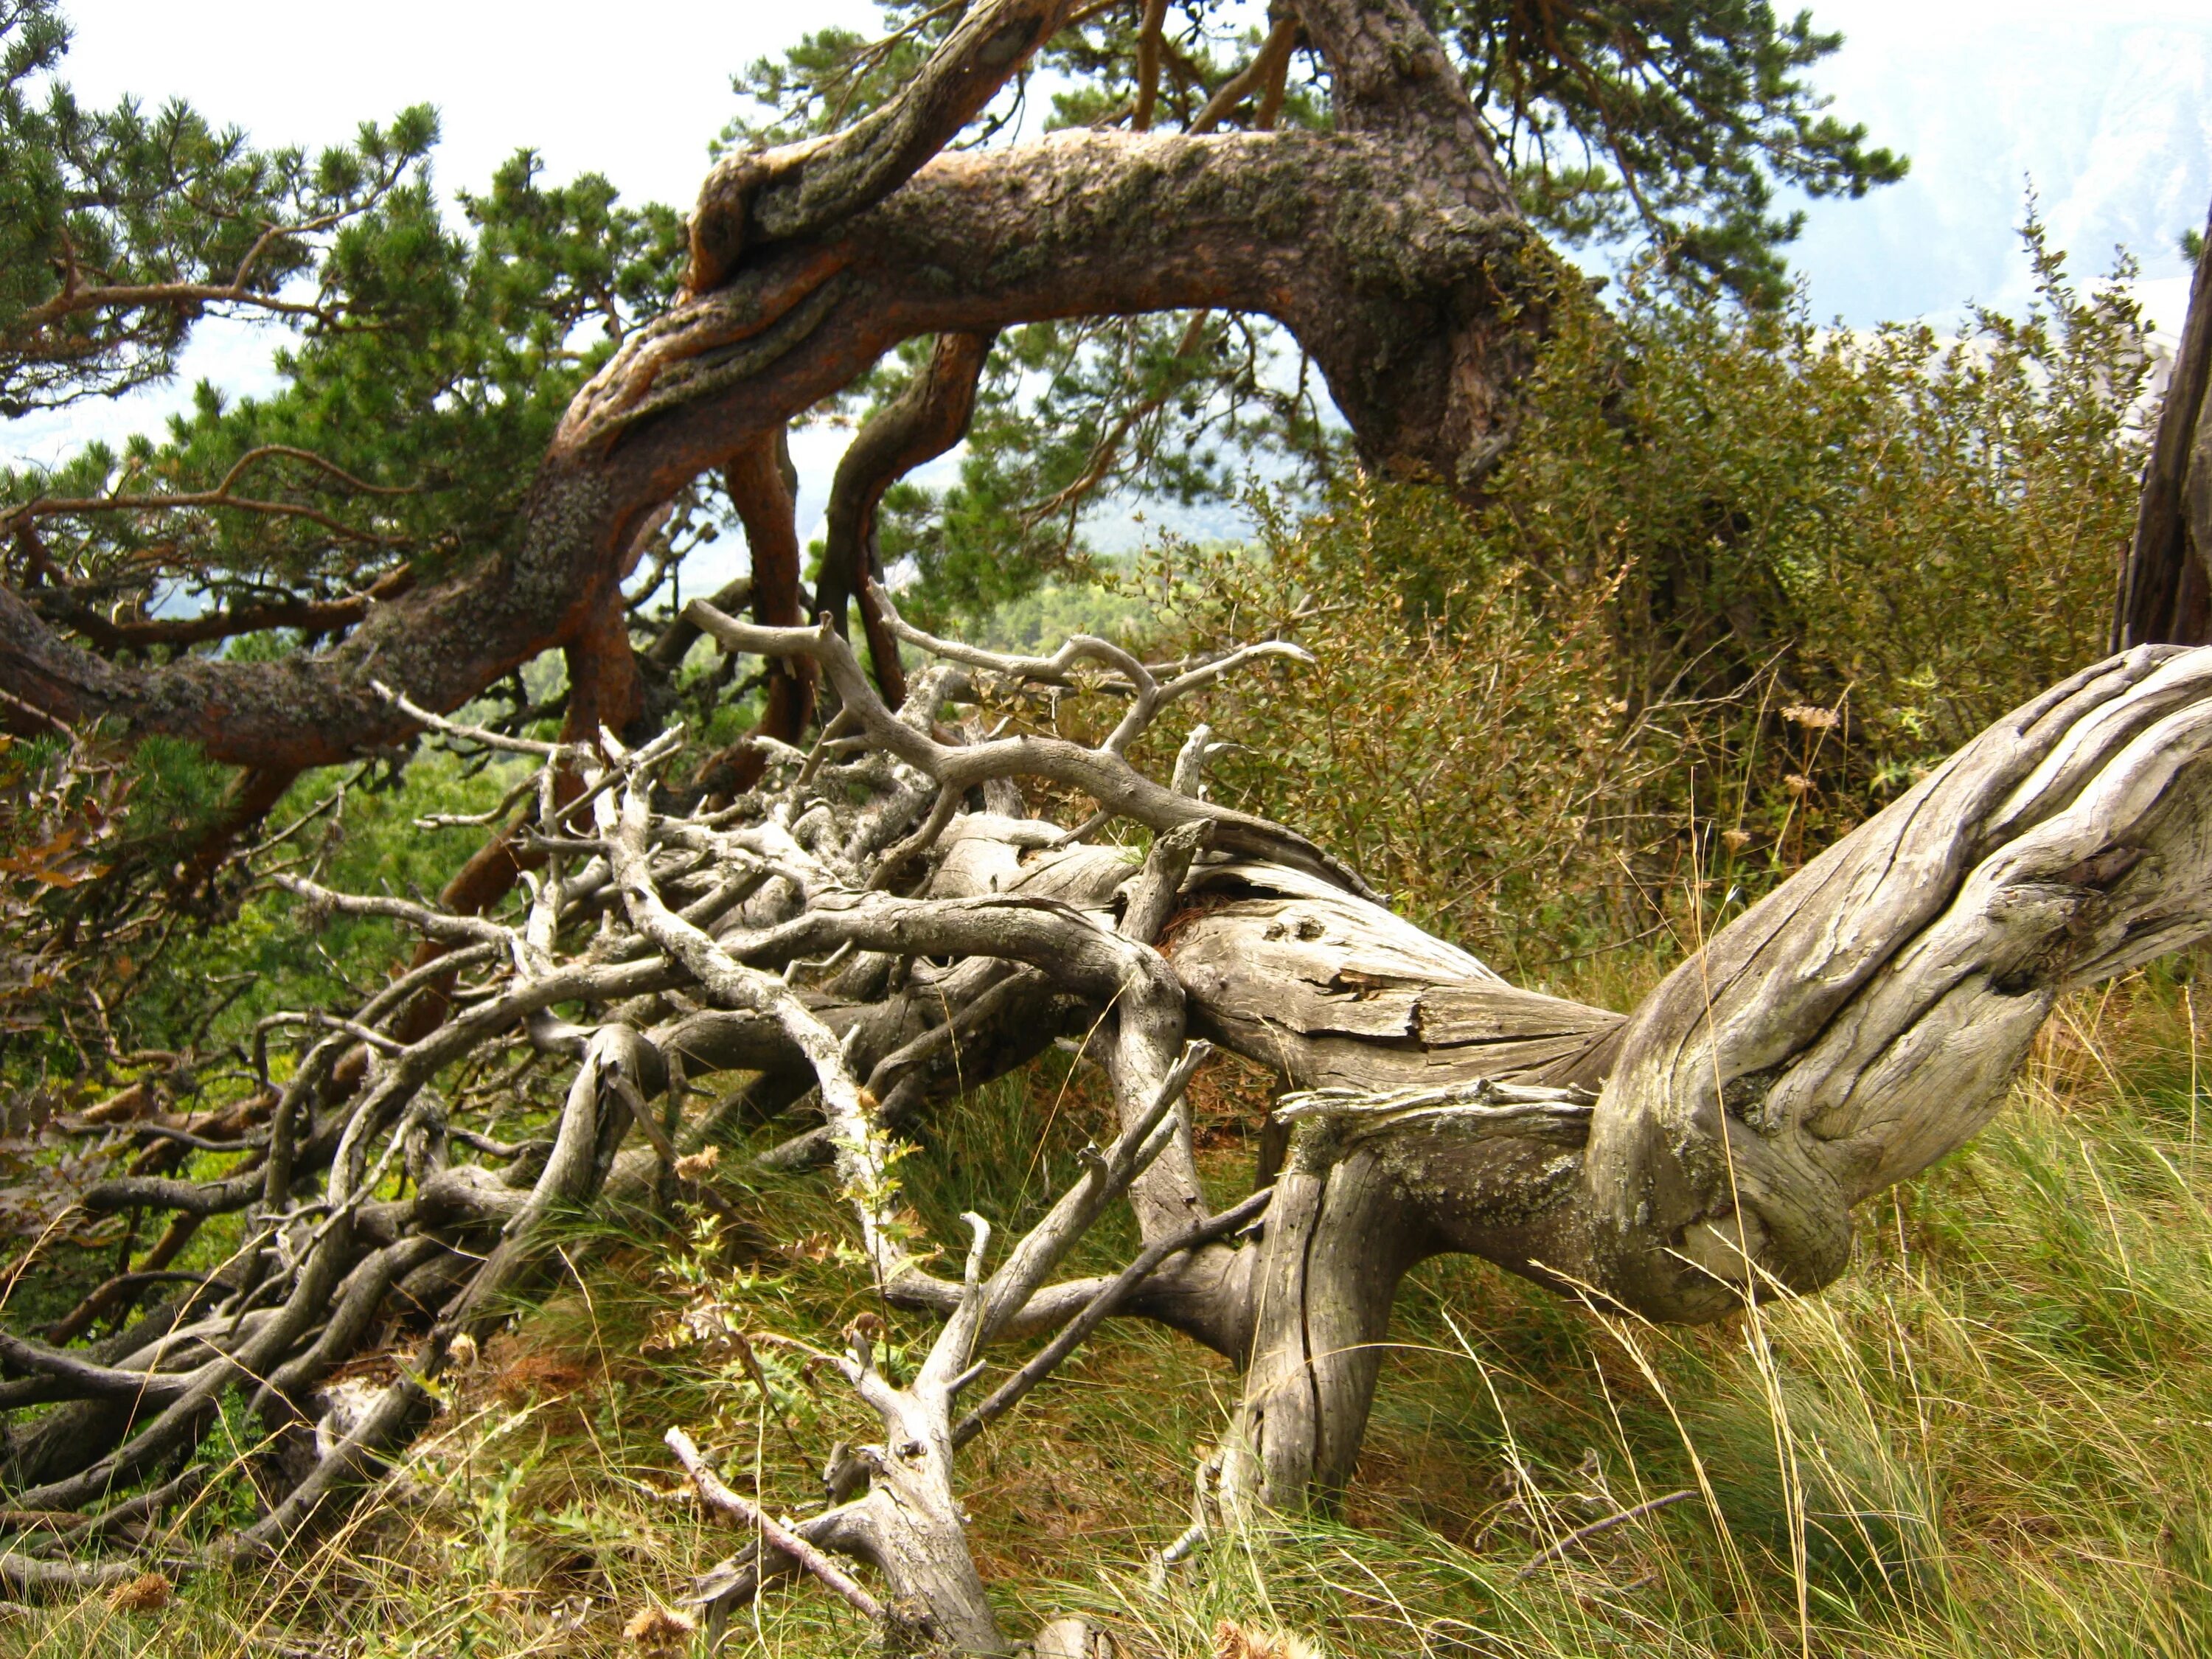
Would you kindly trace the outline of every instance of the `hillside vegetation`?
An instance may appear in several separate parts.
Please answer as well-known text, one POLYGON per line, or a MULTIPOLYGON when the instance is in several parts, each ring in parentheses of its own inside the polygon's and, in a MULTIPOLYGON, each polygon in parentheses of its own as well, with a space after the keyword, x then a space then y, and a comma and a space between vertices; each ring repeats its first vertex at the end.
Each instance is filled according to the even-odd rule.
MULTIPOLYGON (((1962 1157, 1875 1202, 1850 1274, 1830 1291, 1688 1331, 1644 1326, 1559 1299, 1465 1258, 1431 1262, 1402 1296, 1372 1429, 1342 1516, 1237 1534, 1171 1568, 1155 1556, 1188 1522, 1194 1463, 1224 1425, 1236 1391, 1222 1364, 1164 1331, 1111 1328, 972 1455, 967 1495, 984 1576, 1033 1600, 1009 1626, 1084 1608, 1115 1629, 1127 1653, 1171 1656, 2197 1654, 2212 1648, 2212 1235, 2192 961, 2183 959, 2063 1006, 1996 1125, 1962 1157)), ((1535 414, 1480 512, 1409 488, 1347 477, 1319 504, 1259 495, 1251 545, 1157 547, 1091 610, 1139 621, 1163 646, 1292 638, 1317 659, 1235 683, 1146 739, 1158 769, 1199 718, 1226 741, 1216 794, 1300 828, 1358 866, 1406 914, 1529 984, 1626 1007, 1698 940, 1999 713, 2102 652, 2140 465, 2141 322, 2121 301, 2080 291, 2032 231, 2041 305, 1949 343, 1915 328, 1830 337, 1804 320, 1635 293, 1562 319, 1533 391, 1535 414)), ((736 1484, 794 1511, 813 1498, 794 1471, 871 1431, 847 1395, 763 1334, 811 1340, 869 1310, 842 1211, 821 1177, 763 1175, 731 1144, 713 1167, 730 1216, 642 1206, 570 1232, 560 1283, 453 1377, 434 1430, 354 1517, 274 1573, 148 1580, 0 1622, 0 1651, 51 1656, 678 1654, 706 1648, 680 1604, 695 1576, 742 1542, 693 1504, 659 1437, 684 1424, 736 1484)), ((380 921, 327 917, 303 954, 295 901, 267 887, 170 954, 113 1019, 126 1049, 246 1051, 263 1016, 375 982, 406 948, 380 921)), ((121 1235, 75 1230, 65 1194, 117 1153, 54 1121, 131 1080, 76 1075, 65 1042, 27 1036, 9 1051, 6 1307, 27 1326, 62 1318, 110 1269, 121 1235)), ((908 1200, 940 1237, 970 1207, 1017 1229, 1058 1191, 1111 1120, 1096 1070, 1057 1056, 935 1122, 902 1170, 908 1200)), ((407 766, 302 779, 263 861, 308 858, 336 887, 434 890, 483 834, 413 821, 491 808, 514 778, 433 750, 407 766)), ((212 1476, 171 1538, 179 1551, 252 1515, 263 1451, 239 1400, 196 1455, 212 1476)), ((1223 1198, 1249 1182, 1266 1085, 1225 1061, 1197 1085, 1203 1171, 1223 1198)), ((783 1589, 738 1618, 725 1652, 851 1653, 865 1633, 828 1598, 783 1589)), ((500 1133, 542 1123, 555 1084, 524 1070, 464 1082, 511 1103, 500 1133)), ((233 1218, 191 1232, 173 1265, 205 1271, 240 1246, 233 1218)), ((137 811, 192 810, 188 761, 167 786, 140 760, 137 811)), ((200 1110, 244 1097, 250 1068, 222 1062, 197 1079, 200 1110)), ((52 788, 59 750, 21 743, 3 761, 52 788)), ((1126 1261, 1131 1236, 1108 1225, 1084 1244, 1085 1269, 1126 1261)), ((353 1380, 380 1382, 407 1350, 398 1334, 353 1380)), ((892 1365, 925 1323, 887 1310, 892 1365)), ((1085 734, 1099 713, 1071 698, 1051 718, 1085 734)), ((1075 602, 1006 620, 1025 639, 1075 602)))

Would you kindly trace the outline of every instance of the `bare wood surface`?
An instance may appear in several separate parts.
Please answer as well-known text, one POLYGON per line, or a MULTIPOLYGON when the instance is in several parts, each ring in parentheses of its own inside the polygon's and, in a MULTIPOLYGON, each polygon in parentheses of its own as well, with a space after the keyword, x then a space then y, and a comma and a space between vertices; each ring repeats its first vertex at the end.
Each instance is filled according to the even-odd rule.
POLYGON ((2142 484, 2137 521, 2118 587, 2112 645, 2115 650, 2148 644, 2199 645, 2212 641, 2212 236, 2192 278, 2189 303, 2142 484))

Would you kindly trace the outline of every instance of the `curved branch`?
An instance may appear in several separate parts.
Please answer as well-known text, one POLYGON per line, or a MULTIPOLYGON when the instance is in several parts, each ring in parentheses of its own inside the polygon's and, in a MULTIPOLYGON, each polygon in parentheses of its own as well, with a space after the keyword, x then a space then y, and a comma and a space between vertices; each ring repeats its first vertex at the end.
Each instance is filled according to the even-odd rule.
POLYGON ((247 451, 233 464, 214 489, 147 496, 114 495, 81 498, 38 497, 9 513, 0 525, 10 528, 46 518, 112 512, 162 512, 191 508, 228 507, 260 515, 298 517, 321 526, 341 538, 379 545, 394 545, 394 539, 353 528, 320 511, 301 504, 239 496, 234 492, 240 477, 256 463, 274 457, 307 464, 355 492, 386 498, 413 494, 413 486, 378 486, 360 479, 315 452, 286 445, 264 445, 247 451))
POLYGON ((0 1331, 0 1365, 13 1372, 49 1377, 78 1395, 158 1406, 167 1404, 184 1392, 188 1382, 186 1378, 114 1369, 89 1362, 77 1355, 41 1346, 0 1331))
MULTIPOLYGON (((789 456, 786 427, 762 435, 731 459, 725 473, 728 491, 743 524, 750 556, 750 595, 755 618, 767 626, 793 627, 805 621, 796 514, 796 472, 789 456)), ((798 743, 814 710, 816 686, 811 664, 781 659, 770 664, 766 705, 755 730, 705 763, 698 777, 710 795, 726 799, 752 787, 765 769, 769 752, 758 739, 789 745, 798 743)))
POLYGON ((1068 15, 1073 0, 991 0, 971 9, 896 97, 847 130, 778 149, 731 157, 709 173, 692 216, 687 288, 696 295, 719 285, 752 246, 816 234, 867 209, 890 194, 945 145, 1068 15))
POLYGON ((878 686, 887 704, 896 708, 905 701, 906 689, 896 642, 884 627, 882 610, 868 589, 884 579, 876 519, 884 493, 902 477, 951 449, 964 435, 973 415, 979 381, 995 336, 987 333, 948 333, 939 337, 924 372, 896 398, 869 419, 841 459, 830 491, 815 611, 828 615, 841 634, 847 632, 849 602, 858 597, 878 686))
POLYGON ((2212 933, 2212 847, 2201 830, 2212 801, 2212 648, 2142 647, 2084 671, 1985 731, 1914 788, 1736 921, 1647 998, 1626 1029, 1594 1120, 1583 1181, 1592 1278, 1619 1299, 1656 1318, 1707 1318, 1763 1284, 1810 1290, 1834 1278, 1849 1257, 1850 1206, 1947 1155, 1987 1122, 2051 1007, 2064 989, 2112 976, 2212 933))
POLYGON ((2194 272, 2186 317, 2142 483, 2136 525, 2119 584, 2112 644, 2114 650, 2150 643, 2203 644, 2212 639, 2212 237, 2194 272))
POLYGON ((290 598, 232 606, 192 617, 112 621, 100 615, 97 609, 76 603, 66 592, 37 592, 40 606, 104 652, 162 647, 179 648, 284 627, 317 635, 357 624, 374 605, 398 599, 415 586, 413 567, 403 563, 363 590, 338 599, 322 600, 290 598))
POLYGON ((1086 131, 1004 153, 942 155, 824 243, 797 243, 636 331, 570 407, 507 550, 372 611, 344 641, 318 655, 264 664, 194 660, 125 672, 67 646, 12 592, 0 592, 0 690, 73 723, 107 716, 202 743, 211 757, 237 764, 317 766, 405 738, 411 724, 368 690, 372 677, 404 686, 426 708, 451 710, 549 645, 571 641, 603 611, 639 525, 690 477, 740 458, 789 417, 845 386, 902 339, 1073 315, 1207 307, 1264 312, 1286 323, 1316 358, 1368 456, 1376 463, 1472 489, 1504 440, 1552 279, 1504 191, 1465 156, 1447 163, 1386 135, 1283 132, 1197 137, 1086 131), (1442 203, 1433 185, 1448 176, 1466 185, 1442 203))

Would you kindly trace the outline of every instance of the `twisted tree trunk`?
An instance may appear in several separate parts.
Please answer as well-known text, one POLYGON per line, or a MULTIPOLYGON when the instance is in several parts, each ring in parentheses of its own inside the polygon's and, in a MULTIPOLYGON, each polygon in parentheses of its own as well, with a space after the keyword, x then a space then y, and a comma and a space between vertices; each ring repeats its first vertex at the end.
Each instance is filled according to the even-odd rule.
MULTIPOLYGON (((566 411, 507 545, 373 604, 340 642, 270 663, 187 657, 157 666, 127 665, 51 624, 15 592, 0 587, 0 693, 72 725, 105 719, 198 743, 213 759, 272 771, 328 764, 404 739, 421 727, 375 693, 379 678, 434 712, 457 708, 544 649, 620 631, 623 580, 643 527, 692 478, 727 468, 758 563, 793 565, 791 508, 763 458, 789 420, 850 385, 902 340, 935 334, 956 356, 1006 326, 1048 319, 1210 307, 1270 316, 1287 325, 1320 368, 1370 463, 1471 492, 1506 441, 1559 269, 1526 228, 1468 100, 1433 36, 1407 0, 1298 0, 1305 32, 1337 74, 1338 130, 1182 135, 1082 130, 1005 150, 950 151, 942 148, 1073 9, 1068 0, 994 0, 974 9, 897 100, 843 132, 719 164, 694 210, 689 286, 668 312, 636 330, 566 411)), ((904 459, 897 453, 859 458, 840 519, 838 586, 852 582, 872 488, 904 459)), ((963 364, 946 366, 947 407, 916 412, 912 441, 884 446, 918 459, 939 443, 933 416, 957 416, 963 364)), ((781 580, 754 592, 762 621, 790 623, 796 584, 781 580)), ((803 714, 804 687, 788 686, 785 702, 803 714)))
MULTIPOLYGON (((1626 1018, 1509 987, 1471 957, 1408 926, 1322 866, 1208 855, 1189 866, 1162 948, 1192 1027, 1310 1092, 1287 1109, 1297 1129, 1256 1250, 1210 1246, 1153 1277, 1131 1302, 1247 1364, 1244 1440, 1229 1456, 1231 1494, 1292 1502, 1341 1485, 1356 1455, 1392 1293, 1407 1267, 1442 1250, 1474 1252, 1542 1282, 1666 1321, 1705 1321, 1753 1295, 1816 1290, 1847 1262, 1852 1206, 1954 1150, 1988 1121, 2055 999, 2212 933, 2212 840, 2199 828, 2212 777, 2212 652, 2147 647, 2087 670, 2004 720, 1728 927, 1626 1018)), ((1047 900, 1095 915, 1138 908, 1127 862, 1110 848, 1040 846, 1018 822, 964 814, 951 819, 930 895, 1047 900)), ((1149 1243, 1206 1213, 1188 1158, 1165 1158, 1150 1171, 1137 1215, 1149 1243)), ((1000 764, 1064 776, 1066 765, 1036 741, 1005 744, 1000 764)), ((911 752, 957 781, 990 769, 986 752, 926 753, 919 739, 911 752)), ((814 651, 816 636, 717 629, 732 645, 814 651)), ((1187 800, 1171 817, 1223 840, 1234 816, 1187 800)), ((856 708, 866 684, 832 660, 830 673, 856 708)))
POLYGON ((1350 1474, 1392 1291, 1406 1266, 1438 1250, 1470 1250, 1542 1281, 1666 1322, 1708 1320, 1752 1295, 1817 1290, 1847 1264, 1854 1206, 1962 1146, 1993 1114, 2056 998, 2212 934, 2212 651, 2147 647, 2086 671, 2000 723, 1729 927, 1665 981, 1626 1023, 1485 990, 1487 1043, 1437 1042, 1461 1029, 1428 1021, 1426 1009, 1470 995, 1467 983, 1373 985, 1367 938, 1285 908, 1283 923, 1341 963, 1316 1000, 1340 1000, 1341 1017, 1316 1021, 1262 960, 1224 952, 1200 918, 1172 955, 1203 1029, 1304 1080, 1340 1085, 1309 1100, 1268 1225, 1259 1324, 1231 1477, 1269 1502, 1336 1486, 1350 1474), (1273 987, 1299 1030, 1249 1016, 1273 987), (1509 1078, 1571 1086, 1518 1091, 1490 1086, 1509 1078), (1402 1086, 1409 1073, 1462 1085, 1402 1086))
MULTIPOLYGON (((1278 1504, 1340 1486, 1355 1457, 1393 1291, 1407 1268, 1438 1251, 1468 1250, 1545 1283, 1667 1321, 1709 1320, 1752 1294, 1817 1290, 1846 1265, 1853 1206, 1953 1152, 1988 1121, 2056 998, 2212 933, 2212 836, 2203 828, 2212 780, 2212 652, 2147 647, 2088 669, 2002 721, 1722 932, 1626 1018, 1506 987, 1479 963, 1364 899, 1297 870, 1229 860, 1194 870, 1166 951, 1196 1030, 1306 1090, 1255 1264, 1231 1275, 1195 1259, 1181 1277, 1214 1304, 1176 1317, 1248 1365, 1244 1436, 1228 1462, 1231 1486, 1278 1504)), ((938 890, 971 884, 1103 906, 1116 872, 1079 851, 989 862, 957 842, 938 890)))

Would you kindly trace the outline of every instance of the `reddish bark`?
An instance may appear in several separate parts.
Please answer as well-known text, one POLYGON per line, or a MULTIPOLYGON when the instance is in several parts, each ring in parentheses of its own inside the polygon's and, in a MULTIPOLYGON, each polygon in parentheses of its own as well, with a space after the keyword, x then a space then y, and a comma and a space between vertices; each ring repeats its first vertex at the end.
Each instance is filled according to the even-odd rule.
MULTIPOLYGON (((922 166, 915 146, 980 94, 970 70, 1004 49, 980 40, 927 110, 884 118, 858 138, 782 151, 733 197, 727 167, 710 181, 699 222, 744 205, 701 277, 723 280, 639 329, 573 404, 529 493, 516 537, 499 554, 372 611, 342 643, 271 664, 189 659, 128 670, 71 645, 14 592, 0 590, 0 690, 72 723, 106 717, 200 743, 212 758, 245 767, 306 769, 407 738, 410 726, 372 688, 376 678, 448 711, 548 647, 571 645, 589 629, 647 518, 702 471, 750 466, 787 420, 847 386, 904 338, 978 333, 1033 319, 1210 307, 1266 313, 1284 322, 1312 355, 1370 463, 1471 491, 1510 432, 1515 392, 1541 329, 1554 266, 1528 236, 1455 76, 1435 70, 1441 50, 1402 0, 1301 0, 1308 36, 1336 69, 1341 131, 1182 136, 1085 131, 1005 151, 941 153, 922 166)), ((981 15, 1059 16, 1041 3, 976 8, 981 15)), ((755 603, 763 619, 793 590, 763 584, 755 603)), ((786 731, 805 692, 792 686, 774 719, 786 731)))
POLYGON ((905 701, 905 683, 896 647, 867 585, 885 576, 878 538, 878 515, 884 496, 893 484, 916 468, 951 450, 964 436, 973 416, 978 385, 994 336, 962 333, 939 336, 924 372, 900 398, 879 411, 859 433, 839 465, 831 489, 817 607, 842 635, 848 630, 848 609, 857 598, 877 683, 889 705, 896 708, 905 701))
MULTIPOLYGON (((589 629, 564 653, 570 685, 562 740, 580 744, 594 738, 603 725, 620 734, 632 726, 643 709, 643 685, 628 636, 625 613, 618 586, 605 597, 589 629)), ((441 906, 455 914, 482 915, 511 892, 524 872, 543 867, 546 855, 520 844, 520 819, 490 839, 452 877, 439 895, 441 906)), ((397 1034, 402 1042, 417 1041, 443 1023, 449 1012, 453 979, 448 975, 434 981, 416 995, 398 1022, 397 1034)), ((356 1085, 364 1071, 368 1053, 363 1048, 349 1054, 333 1074, 348 1090, 356 1085)), ((409 969, 423 968, 447 953, 450 946, 426 939, 416 945, 409 969)), ((581 793, 582 783, 565 769, 555 777, 556 799, 565 803, 581 793)))
MULTIPOLYGON (((750 599, 754 618, 765 625, 795 626, 805 623, 793 477, 780 426, 773 435, 763 435, 730 463, 724 476, 745 532, 751 561, 750 599)), ((701 783, 714 796, 726 798, 752 787, 766 765, 766 755, 751 739, 758 735, 795 744, 811 718, 817 695, 817 678, 811 663, 777 660, 768 664, 766 707, 753 732, 710 758, 700 772, 701 783)))

